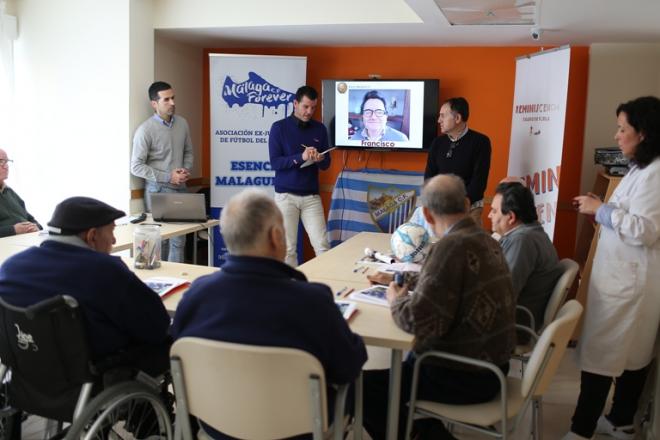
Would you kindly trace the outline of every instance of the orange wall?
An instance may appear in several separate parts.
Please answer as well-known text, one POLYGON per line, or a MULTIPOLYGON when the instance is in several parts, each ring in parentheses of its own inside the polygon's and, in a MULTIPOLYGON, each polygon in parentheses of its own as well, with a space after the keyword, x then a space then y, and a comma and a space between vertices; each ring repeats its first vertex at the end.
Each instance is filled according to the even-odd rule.
MULTIPOLYGON (((307 83, 320 90, 322 79, 366 79, 369 74, 379 74, 384 79, 440 79, 440 101, 453 96, 465 96, 470 104, 469 127, 486 134, 490 137, 493 150, 486 198, 491 198, 498 181, 506 175, 508 158, 514 89, 516 57, 536 52, 540 48, 528 47, 310 47, 302 48, 205 49, 204 56, 203 130, 205 134, 210 132, 208 58, 209 52, 224 53, 307 56, 307 83)), ((571 51, 571 61, 564 152, 561 174, 561 189, 555 243, 561 258, 573 256, 576 217, 570 206, 570 199, 579 189, 585 113, 588 66, 588 47, 574 47, 571 51)), ((334 151, 332 155, 332 164, 329 170, 321 173, 320 182, 326 189, 332 186, 346 159, 348 168, 365 167, 423 171, 426 161, 426 153, 367 153, 334 151)), ((210 177, 210 137, 203 135, 203 176, 210 177)), ((327 210, 330 194, 325 191, 322 195, 327 210)), ((320 106, 316 116, 320 120, 320 106)))

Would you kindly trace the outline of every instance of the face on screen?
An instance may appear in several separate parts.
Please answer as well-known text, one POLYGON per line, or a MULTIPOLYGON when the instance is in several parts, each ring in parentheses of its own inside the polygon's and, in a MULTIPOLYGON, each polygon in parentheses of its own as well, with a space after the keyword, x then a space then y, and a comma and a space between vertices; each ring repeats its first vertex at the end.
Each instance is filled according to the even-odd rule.
POLYGON ((384 130, 387 122, 387 112, 385 111, 385 107, 383 103, 380 99, 368 99, 364 105, 362 114, 363 124, 367 131, 367 133, 370 137, 378 135, 384 130))

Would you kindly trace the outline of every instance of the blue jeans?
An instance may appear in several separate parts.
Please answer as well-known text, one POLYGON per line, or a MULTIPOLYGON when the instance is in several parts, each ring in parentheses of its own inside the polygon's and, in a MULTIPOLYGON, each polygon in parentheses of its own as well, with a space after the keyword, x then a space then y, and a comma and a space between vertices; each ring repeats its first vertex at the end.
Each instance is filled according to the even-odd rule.
MULTIPOLYGON (((162 256, 163 260, 182 263, 184 262, 185 247, 186 239, 185 235, 169 238, 168 240, 163 240, 162 249, 163 254, 162 256)), ((187 189, 183 186, 180 188, 173 188, 156 182, 146 181, 145 188, 145 204, 147 212, 151 212, 151 204, 150 195, 153 193, 178 193, 176 192, 186 193, 187 189)))

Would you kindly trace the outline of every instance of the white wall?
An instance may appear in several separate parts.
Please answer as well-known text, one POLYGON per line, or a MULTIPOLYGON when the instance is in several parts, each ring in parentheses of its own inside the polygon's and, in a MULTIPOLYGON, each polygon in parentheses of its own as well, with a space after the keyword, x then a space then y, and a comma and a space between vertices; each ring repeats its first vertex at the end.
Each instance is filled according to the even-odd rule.
POLYGON ((146 91, 154 76, 153 58, 154 48, 152 0, 68 0, 64 3, 41 0, 22 0, 14 4, 19 22, 19 37, 15 45, 16 84, 14 117, 16 141, 5 147, 16 161, 12 167, 9 182, 25 200, 29 210, 43 225, 47 222, 56 203, 69 196, 84 195, 98 198, 126 211, 135 212, 143 210, 140 201, 130 201, 130 189, 140 187, 141 181, 130 177, 129 166, 132 136, 138 125, 151 114, 146 91))
POLYGON ((15 161, 10 171, 9 184, 14 187, 26 202, 28 209, 43 225, 47 222, 56 203, 69 196, 80 195, 93 196, 124 210, 129 206, 128 146, 129 128, 127 115, 129 106, 129 0, 73 0, 61 1, 39 0, 20 0, 16 5, 19 27, 19 36, 15 44, 16 100, 15 116, 16 142, 6 147, 15 161))
POLYGON ((399 0, 342 0, 309 2, 305 0, 287 0, 284 7, 283 2, 268 0, 244 0, 233 3, 216 0, 160 0, 155 4, 154 19, 154 27, 158 29, 177 28, 199 28, 254 26, 270 26, 274 24, 287 25, 340 24, 363 23, 367 21, 373 23, 421 23, 421 19, 406 2, 399 0))
POLYGON ((16 15, 16 9, 17 11, 16 4, 16 0, 6 0, 6 8, 5 13, 11 15, 16 15))
MULTIPOLYGON (((126 141, 130 152, 132 148, 132 136, 139 125, 154 113, 148 98, 148 87, 154 80, 154 32, 152 23, 153 7, 152 0, 130 0, 129 36, 130 44, 128 78, 129 76, 129 100, 128 115, 129 135, 126 141)), ((143 199, 132 199, 130 203, 130 213, 144 212, 143 199)), ((130 189, 143 188, 145 180, 130 175, 130 189)), ((125 172, 130 174, 129 168, 130 156, 126 166, 125 172)))
POLYGON ((594 182, 596 170, 593 159, 595 148, 617 146, 613 138, 616 128, 616 119, 615 110, 620 103, 645 95, 653 95, 660 96, 660 44, 593 44, 590 49, 588 86, 581 181, 581 192, 591 191, 594 182))
POLYGON ((173 86, 175 93, 176 113, 182 115, 189 122, 191 138, 194 148, 194 163, 192 171, 192 178, 202 177, 202 136, 209 136, 209 133, 202 133, 202 102, 201 98, 203 93, 203 49, 171 40, 161 36, 156 31, 155 42, 155 70, 154 79, 167 82, 173 86))

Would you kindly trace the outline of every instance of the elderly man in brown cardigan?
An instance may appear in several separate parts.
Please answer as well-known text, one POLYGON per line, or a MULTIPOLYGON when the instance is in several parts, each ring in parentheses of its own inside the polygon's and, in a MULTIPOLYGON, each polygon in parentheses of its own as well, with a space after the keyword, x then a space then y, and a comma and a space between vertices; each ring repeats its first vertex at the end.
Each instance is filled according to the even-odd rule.
MULTIPOLYGON (((387 294, 393 318, 400 328, 415 335, 413 351, 403 365, 399 430, 399 438, 403 438, 405 427, 406 404, 410 396, 413 367, 416 356, 430 350, 438 350, 492 362, 500 367, 505 375, 508 371, 510 355, 515 344, 515 301, 510 274, 499 244, 471 219, 468 213, 469 203, 462 180, 455 175, 439 175, 427 181, 422 191, 423 214, 440 240, 433 245, 419 274, 406 273, 404 286, 398 286, 391 281, 391 276, 379 273, 369 279, 373 282, 389 283, 387 294)), ((495 397, 499 390, 499 382, 495 375, 488 371, 450 363, 439 362, 422 366, 418 391, 418 398, 446 403, 467 404, 485 402, 495 397)), ((389 370, 365 371, 364 381, 365 399, 365 426, 374 440, 384 438, 389 370)), ((417 421, 414 430, 416 438, 454 439, 438 420, 417 421)))

